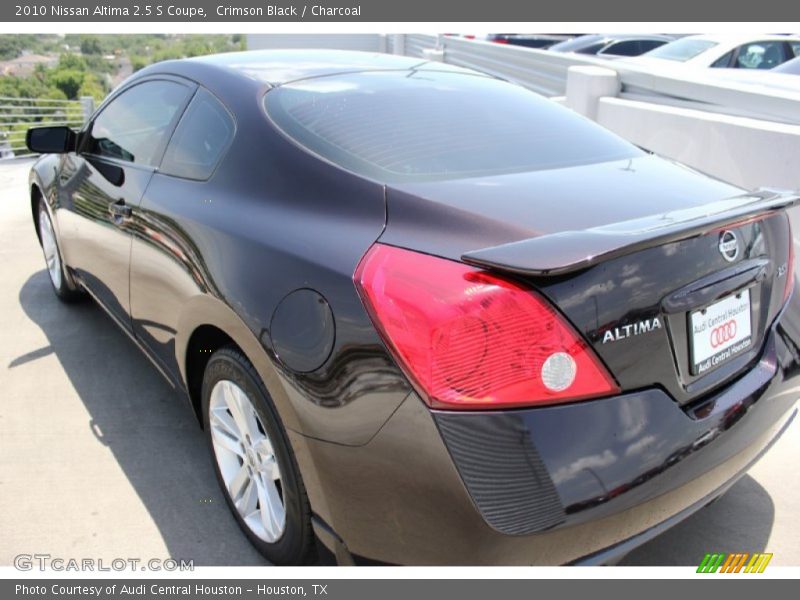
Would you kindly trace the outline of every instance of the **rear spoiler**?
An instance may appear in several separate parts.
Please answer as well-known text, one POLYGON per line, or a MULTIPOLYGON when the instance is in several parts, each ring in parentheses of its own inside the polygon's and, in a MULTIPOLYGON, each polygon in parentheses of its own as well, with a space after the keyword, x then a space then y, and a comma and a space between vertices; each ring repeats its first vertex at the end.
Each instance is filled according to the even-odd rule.
POLYGON ((701 235, 722 227, 779 212, 800 204, 800 194, 767 189, 762 189, 749 194, 689 208, 579 231, 566 231, 473 251, 462 255, 462 261, 471 265, 529 276, 556 276, 576 272, 601 262, 636 252, 643 249, 701 235))

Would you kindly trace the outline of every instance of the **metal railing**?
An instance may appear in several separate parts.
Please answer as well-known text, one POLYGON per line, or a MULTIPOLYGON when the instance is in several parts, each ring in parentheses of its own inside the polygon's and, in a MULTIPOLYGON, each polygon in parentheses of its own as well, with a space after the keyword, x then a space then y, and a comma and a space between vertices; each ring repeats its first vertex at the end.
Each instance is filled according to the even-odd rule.
POLYGON ((67 126, 79 130, 94 111, 94 100, 90 97, 83 97, 76 101, 48 99, 7 97, 0 96, 0 159, 5 159, 31 155, 25 144, 26 131, 31 127, 44 126, 67 126))

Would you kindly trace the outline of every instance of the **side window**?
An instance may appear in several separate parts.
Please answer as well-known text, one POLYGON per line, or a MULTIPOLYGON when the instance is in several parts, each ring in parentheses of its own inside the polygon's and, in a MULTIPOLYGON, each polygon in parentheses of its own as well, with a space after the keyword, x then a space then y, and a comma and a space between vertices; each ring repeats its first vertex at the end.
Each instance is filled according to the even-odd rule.
POLYGON ((794 57, 800 57, 800 42, 790 42, 790 44, 794 57))
POLYGON ((587 47, 576 50, 574 52, 582 54, 594 55, 601 51, 605 45, 605 42, 600 42, 591 45, 587 47))
POLYGON ((83 149, 86 153, 107 157, 115 158, 142 165, 155 166, 182 107, 191 90, 188 86, 166 80, 145 81, 125 91, 107 105, 93 123, 83 149))
POLYGON ((747 44, 740 46, 735 66, 738 68, 757 69, 770 69, 784 62, 786 59, 783 42, 775 41, 767 41, 747 44))
POLYGON ((233 138, 235 129, 234 121, 228 112, 212 94, 200 87, 178 125, 166 151, 160 170, 169 175, 198 180, 204 180, 209 178, 233 138))
POLYGON ((606 55, 623 56, 637 56, 641 54, 640 43, 638 40, 626 40, 612 44, 603 50, 600 54, 606 55))
POLYGON ((642 54, 648 52, 665 44, 667 41, 659 40, 641 40, 640 43, 641 47, 640 48, 642 54))
POLYGON ((726 68, 730 67, 733 56, 734 51, 732 51, 727 53, 718 59, 710 65, 713 68, 726 68))

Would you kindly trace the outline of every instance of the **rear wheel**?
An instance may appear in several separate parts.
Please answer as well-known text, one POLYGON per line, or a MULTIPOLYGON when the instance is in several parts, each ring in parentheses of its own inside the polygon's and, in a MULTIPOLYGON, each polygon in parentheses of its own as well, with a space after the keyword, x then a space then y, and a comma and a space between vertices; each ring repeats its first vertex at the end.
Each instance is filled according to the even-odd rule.
POLYGON ((273 404, 251 363, 235 348, 224 348, 214 354, 207 365, 202 388, 204 423, 218 480, 236 520, 254 546, 274 564, 306 564, 313 559, 313 536, 310 520, 310 508, 300 473, 273 404))
POLYGON ((82 291, 73 283, 66 270, 50 216, 44 201, 40 198, 38 224, 40 240, 50 280, 57 298, 65 302, 73 302, 83 297, 82 291))

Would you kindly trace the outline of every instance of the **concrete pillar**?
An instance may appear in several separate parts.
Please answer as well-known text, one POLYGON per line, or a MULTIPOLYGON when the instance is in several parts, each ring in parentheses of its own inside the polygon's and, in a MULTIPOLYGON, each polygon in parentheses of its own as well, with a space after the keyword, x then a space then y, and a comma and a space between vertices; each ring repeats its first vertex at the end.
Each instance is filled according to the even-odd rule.
POLYGON ((601 97, 617 97, 621 89, 620 81, 617 72, 609 68, 586 65, 570 66, 567 73, 566 94, 566 106, 587 117, 596 121, 598 102, 601 97))
POLYGON ((405 55, 405 34, 392 34, 393 42, 393 53, 397 55, 405 55))

